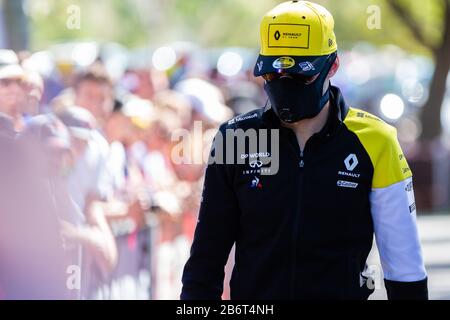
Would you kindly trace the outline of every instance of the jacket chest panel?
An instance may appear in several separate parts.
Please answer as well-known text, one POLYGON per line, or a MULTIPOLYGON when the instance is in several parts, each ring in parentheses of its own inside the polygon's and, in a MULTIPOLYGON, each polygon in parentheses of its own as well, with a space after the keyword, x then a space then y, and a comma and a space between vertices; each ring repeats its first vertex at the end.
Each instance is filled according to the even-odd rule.
POLYGON ((263 236, 268 236, 296 223, 296 216, 300 225, 316 231, 314 234, 309 232, 302 233, 312 242, 324 241, 323 234, 327 234, 330 242, 337 237, 341 237, 350 233, 358 238, 358 230, 355 234, 354 229, 361 230, 361 234, 366 234, 370 209, 368 205, 373 170, 369 158, 359 146, 351 141, 343 140, 339 144, 330 143, 311 150, 304 157, 304 167, 300 169, 300 156, 293 153, 292 149, 285 145, 280 145, 279 171, 273 175, 264 175, 264 166, 260 167, 261 171, 255 170, 248 164, 237 166, 235 188, 241 211, 241 222, 243 227, 250 225, 255 226, 254 222, 258 220, 258 226, 263 236))

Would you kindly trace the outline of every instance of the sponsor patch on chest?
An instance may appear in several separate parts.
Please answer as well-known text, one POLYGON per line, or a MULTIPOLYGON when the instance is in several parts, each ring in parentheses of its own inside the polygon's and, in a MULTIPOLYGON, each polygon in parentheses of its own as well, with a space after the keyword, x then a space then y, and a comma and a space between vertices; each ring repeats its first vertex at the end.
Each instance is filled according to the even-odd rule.
POLYGON ((359 184, 354 182, 352 182, 340 180, 338 181, 337 182, 337 186, 342 188, 346 188, 355 189, 357 188, 359 184))

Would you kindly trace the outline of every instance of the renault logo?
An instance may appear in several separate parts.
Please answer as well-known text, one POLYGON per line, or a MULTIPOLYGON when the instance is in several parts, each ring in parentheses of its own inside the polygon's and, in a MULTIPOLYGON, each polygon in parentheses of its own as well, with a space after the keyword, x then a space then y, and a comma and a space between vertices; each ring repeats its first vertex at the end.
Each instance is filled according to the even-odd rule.
POLYGON ((348 171, 352 171, 357 167, 358 163, 359 163, 357 158, 355 154, 350 154, 345 160, 344 162, 346 167, 348 171))
POLYGON ((274 35, 275 39, 278 40, 280 39, 281 35, 279 31, 276 31, 274 35))

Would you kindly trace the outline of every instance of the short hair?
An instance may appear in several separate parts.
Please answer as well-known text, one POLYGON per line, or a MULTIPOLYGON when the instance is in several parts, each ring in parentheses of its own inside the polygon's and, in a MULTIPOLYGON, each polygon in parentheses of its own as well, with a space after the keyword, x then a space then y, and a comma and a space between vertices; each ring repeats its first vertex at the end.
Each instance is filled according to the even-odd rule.
POLYGON ((79 73, 75 76, 74 85, 75 91, 81 83, 87 81, 91 81, 96 82, 100 84, 105 84, 111 87, 113 86, 112 81, 107 71, 103 65, 99 63, 96 63, 88 68, 88 69, 83 71, 79 73))

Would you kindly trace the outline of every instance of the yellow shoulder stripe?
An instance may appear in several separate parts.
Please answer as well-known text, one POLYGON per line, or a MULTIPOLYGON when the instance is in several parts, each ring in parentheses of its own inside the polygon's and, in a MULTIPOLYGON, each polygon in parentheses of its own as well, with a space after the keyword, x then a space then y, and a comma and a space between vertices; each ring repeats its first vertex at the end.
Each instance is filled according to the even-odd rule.
POLYGON ((412 173, 398 141, 396 129, 378 118, 364 111, 358 109, 350 108, 349 112, 344 122, 348 129, 356 134, 365 149, 369 155, 374 168, 374 173, 372 183, 372 188, 384 188, 409 178, 412 176, 412 173))

